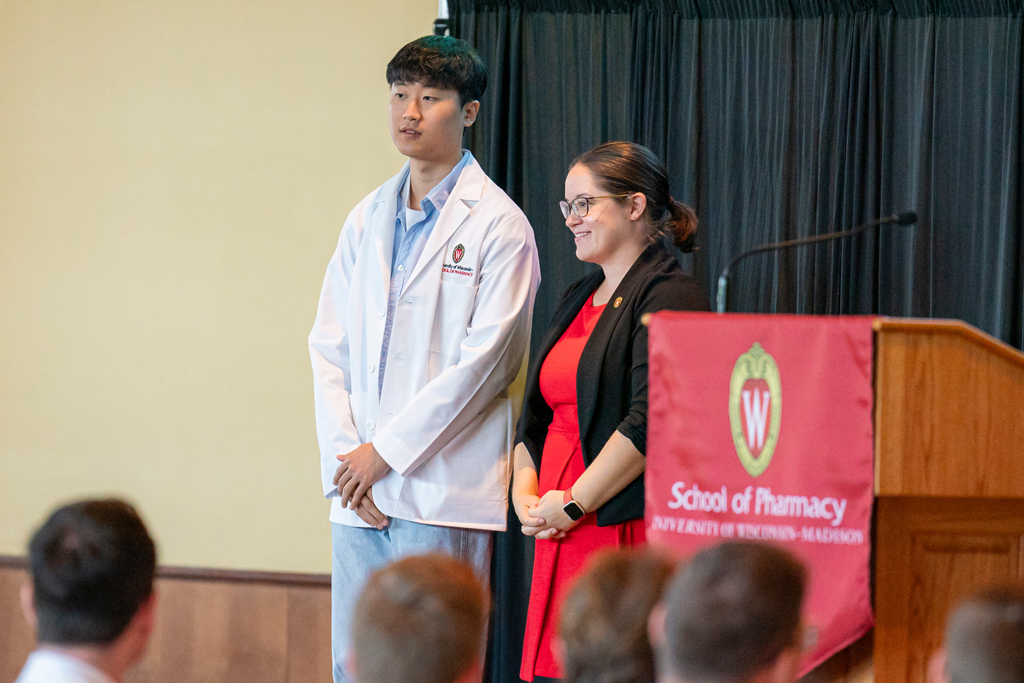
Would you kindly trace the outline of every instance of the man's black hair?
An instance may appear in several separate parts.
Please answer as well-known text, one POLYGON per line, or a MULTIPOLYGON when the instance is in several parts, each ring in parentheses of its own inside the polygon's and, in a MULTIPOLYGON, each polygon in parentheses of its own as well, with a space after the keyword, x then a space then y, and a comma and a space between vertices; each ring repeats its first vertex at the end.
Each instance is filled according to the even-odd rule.
POLYGON ((487 72, 477 52, 465 41, 449 36, 426 36, 413 41, 401 48, 388 64, 386 74, 388 84, 401 83, 419 83, 423 86, 458 91, 461 105, 481 98, 487 86, 487 72))
POLYGON ((128 504, 118 500, 91 500, 73 503, 57 509, 32 536, 29 546, 29 560, 38 624, 37 638, 40 643, 59 645, 110 644, 123 633, 140 607, 152 594, 156 562, 155 546, 137 512, 128 504))
POLYGON ((664 666, 672 678, 709 683, 734 683, 746 681, 772 663, 788 648, 799 645, 801 608, 805 589, 805 571, 801 563, 786 551, 770 545, 752 542, 727 542, 698 553, 669 585, 664 600, 666 610, 664 666))

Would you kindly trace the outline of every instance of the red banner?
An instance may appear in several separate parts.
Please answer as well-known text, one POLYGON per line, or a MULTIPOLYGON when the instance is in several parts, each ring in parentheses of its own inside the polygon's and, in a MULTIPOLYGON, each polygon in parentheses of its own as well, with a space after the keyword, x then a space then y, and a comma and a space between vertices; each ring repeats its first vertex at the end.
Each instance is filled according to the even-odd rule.
POLYGON ((840 317, 725 315, 662 312, 653 316, 650 325, 650 404, 646 480, 646 524, 648 541, 670 547, 683 557, 726 539, 755 539, 779 544, 796 554, 809 568, 809 587, 804 613, 811 641, 802 663, 801 676, 863 635, 873 625, 869 585, 870 523, 873 495, 872 402, 872 338, 871 317, 840 317))

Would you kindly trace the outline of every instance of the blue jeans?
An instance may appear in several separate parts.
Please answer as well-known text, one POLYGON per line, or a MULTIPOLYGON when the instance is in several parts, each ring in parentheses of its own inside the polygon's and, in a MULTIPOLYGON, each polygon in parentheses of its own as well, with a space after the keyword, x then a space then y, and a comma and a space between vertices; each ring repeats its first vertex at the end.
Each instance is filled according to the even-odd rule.
POLYGON ((389 517, 389 525, 383 530, 353 527, 332 522, 332 647, 333 675, 335 683, 350 683, 344 667, 351 640, 351 619, 355 604, 369 575, 378 568, 404 557, 435 552, 446 553, 471 565, 485 587, 489 586, 492 531, 430 525, 389 517))

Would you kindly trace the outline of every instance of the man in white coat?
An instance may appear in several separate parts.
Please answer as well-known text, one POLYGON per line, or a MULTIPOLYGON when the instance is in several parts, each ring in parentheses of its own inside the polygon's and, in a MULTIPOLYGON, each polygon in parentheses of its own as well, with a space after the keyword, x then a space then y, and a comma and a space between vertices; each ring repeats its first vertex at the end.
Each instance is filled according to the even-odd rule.
POLYGON ((492 530, 505 530, 510 460, 514 429, 513 406, 507 391, 520 369, 529 342, 532 307, 540 277, 533 232, 523 212, 485 175, 472 155, 461 147, 463 132, 476 119, 487 78, 481 59, 464 41, 431 35, 404 46, 388 64, 390 131, 396 146, 409 160, 401 172, 362 200, 348 216, 323 284, 316 320, 309 336, 323 492, 331 500, 332 544, 332 646, 335 681, 346 681, 343 663, 349 650, 352 609, 369 573, 401 556, 443 551, 469 563, 488 585, 492 530))

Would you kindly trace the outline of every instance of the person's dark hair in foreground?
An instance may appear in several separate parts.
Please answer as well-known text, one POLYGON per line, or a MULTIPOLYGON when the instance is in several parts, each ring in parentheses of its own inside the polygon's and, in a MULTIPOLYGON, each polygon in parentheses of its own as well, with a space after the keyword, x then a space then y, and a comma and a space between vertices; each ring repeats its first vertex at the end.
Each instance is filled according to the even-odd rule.
POLYGON ((655 680, 654 659, 647 628, 650 612, 660 599, 662 590, 676 568, 673 560, 650 550, 626 549, 600 553, 590 560, 584 574, 576 581, 562 605, 559 633, 561 639, 566 683, 651 683, 655 680))
POLYGON ((1019 683, 1024 680, 1024 590, 1017 588, 985 590, 960 604, 949 619, 945 636, 944 652, 940 652, 933 661, 929 674, 930 683, 1019 683))
MULTIPOLYGON (((806 580, 803 565, 789 553, 775 546, 752 542, 729 542, 699 552, 670 584, 663 600, 664 617, 663 642, 658 649, 659 679, 667 683, 740 683, 750 681, 792 682, 796 678, 801 648, 801 612, 806 580)), ((656 623, 652 618, 652 637, 658 640, 656 623)))
POLYGON ((132 665, 142 657, 153 628, 155 614, 154 579, 156 564, 156 547, 135 508, 121 500, 84 500, 63 506, 54 512, 32 536, 28 550, 31 582, 22 588, 22 608, 29 623, 36 631, 39 648, 30 655, 17 683, 94 680, 97 672, 118 683, 132 665))
POLYGON ((458 91, 461 105, 480 99, 487 86, 487 72, 478 54, 467 42, 454 37, 431 35, 412 41, 399 50, 387 66, 386 78, 389 85, 396 83, 419 83, 426 87, 458 91))
POLYGON ((482 671, 481 657, 487 614, 485 592, 471 567, 447 555, 432 554, 406 558, 372 573, 356 605, 352 625, 351 671, 358 683, 449 683, 479 679, 482 671))
POLYGON ((120 636, 140 607, 152 595, 156 561, 155 546, 137 512, 129 504, 116 500, 92 500, 69 504, 55 511, 33 536, 28 546, 39 642, 56 644, 108 644, 120 636))

